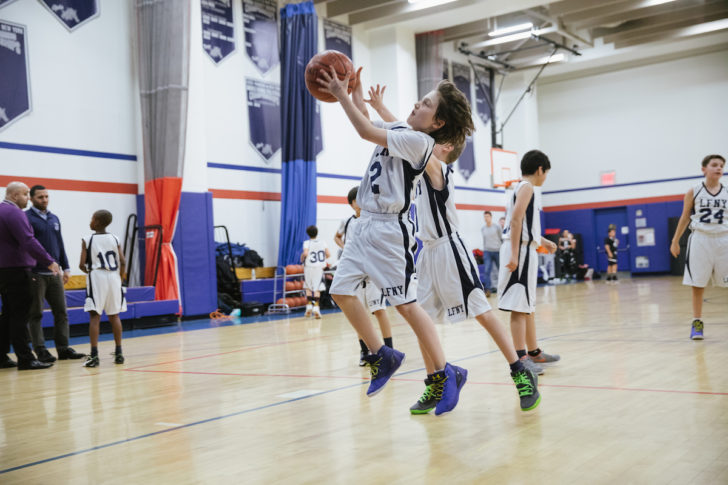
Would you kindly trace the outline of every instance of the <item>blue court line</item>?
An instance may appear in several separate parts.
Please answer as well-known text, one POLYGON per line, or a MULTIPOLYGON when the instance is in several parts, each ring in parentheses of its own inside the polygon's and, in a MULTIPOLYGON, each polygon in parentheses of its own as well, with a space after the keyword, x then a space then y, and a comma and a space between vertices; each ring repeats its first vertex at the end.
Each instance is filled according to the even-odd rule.
MULTIPOLYGON (((224 419, 274 407, 326 394, 357 387, 367 384, 368 386, 369 381, 362 381, 362 382, 348 385, 312 394, 260 406, 198 421, 138 436, 101 445, 21 465, 2 470, 0 470, 0 475, 18 470, 35 466, 69 457, 83 454, 102 449, 170 432, 224 419)), ((564 336, 577 335, 586 333, 603 332, 610 329, 600 329, 589 330, 560 334, 542 338, 540 340, 548 340, 564 336)), ((451 362, 460 362, 500 352, 499 348, 489 351, 454 360, 451 362)), ((419 368, 397 374, 399 376, 412 374, 418 372, 422 372, 426 368, 419 368)))
MULTIPOLYGON (((668 182, 695 179, 701 179, 705 177, 702 175, 698 176, 692 176, 662 179, 652 180, 610 185, 604 185, 587 187, 567 189, 548 191, 543 191, 543 194, 551 194, 571 192, 588 190, 605 189, 620 187, 668 182)), ((724 175, 728 175, 727 171, 724 175)))
POLYGON ((485 188, 471 187, 459 186, 455 186, 456 189, 461 190, 467 190, 485 192, 490 192, 502 194, 505 193, 505 189, 495 189, 485 188))
POLYGON ((133 161, 137 161, 137 156, 124 154, 83 150, 55 147, 36 145, 23 144, 4 142, 0 142, 0 148, 28 151, 80 156, 124 160, 133 161))

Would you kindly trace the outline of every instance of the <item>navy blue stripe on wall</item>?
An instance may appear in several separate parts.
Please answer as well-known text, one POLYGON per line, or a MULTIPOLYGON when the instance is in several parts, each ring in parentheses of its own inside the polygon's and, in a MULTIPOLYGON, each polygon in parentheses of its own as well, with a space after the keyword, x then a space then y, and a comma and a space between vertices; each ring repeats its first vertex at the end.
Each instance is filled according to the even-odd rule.
MULTIPOLYGON (((698 176, 692 176, 662 179, 644 181, 640 181, 628 183, 609 185, 604 185, 587 187, 567 189, 548 191, 544 191, 543 194, 552 194, 599 189, 606 189, 620 187, 639 185, 661 183, 685 180, 700 179, 704 178, 703 174, 698 176)), ((727 171, 724 175, 728 175, 727 171)))
POLYGON ((22 144, 6 142, 0 142, 0 148, 27 151, 49 153, 100 158, 114 159, 132 161, 137 161, 137 156, 133 155, 83 150, 55 147, 36 145, 22 144))

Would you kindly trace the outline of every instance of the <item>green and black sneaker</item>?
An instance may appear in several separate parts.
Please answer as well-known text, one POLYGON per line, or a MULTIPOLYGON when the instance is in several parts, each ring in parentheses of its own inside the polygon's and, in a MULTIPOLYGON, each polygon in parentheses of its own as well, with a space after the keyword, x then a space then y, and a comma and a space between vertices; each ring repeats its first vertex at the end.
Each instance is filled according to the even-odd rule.
POLYGON ((540 403, 541 398, 537 388, 538 377, 530 370, 526 369, 518 372, 512 372, 511 376, 516 386, 520 399, 520 406, 523 411, 529 411, 536 408, 540 403))
POLYGON ((437 401, 432 384, 433 384, 429 377, 424 382, 426 386, 425 390, 419 399, 410 409, 411 414, 417 415, 422 414, 426 414, 436 408, 437 401))

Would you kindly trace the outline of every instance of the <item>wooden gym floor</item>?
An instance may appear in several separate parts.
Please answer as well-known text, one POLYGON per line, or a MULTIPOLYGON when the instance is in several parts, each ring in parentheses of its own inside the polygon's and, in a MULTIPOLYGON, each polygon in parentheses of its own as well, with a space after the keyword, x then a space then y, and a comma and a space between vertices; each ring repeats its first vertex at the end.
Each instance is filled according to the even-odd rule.
MULTIPOLYGON (((521 413, 505 361, 484 330, 473 320, 438 327, 448 359, 470 370, 458 407, 447 416, 411 416, 407 409, 423 391, 424 370, 413 333, 391 308, 395 346, 407 353, 408 361, 380 395, 366 398, 367 371, 358 367, 358 345, 354 333, 340 312, 325 314, 322 321, 294 318, 243 325, 211 325, 206 329, 127 338, 124 343, 127 364, 115 367, 109 354, 114 342, 101 342, 102 367, 85 370, 78 361, 63 361, 46 371, 0 370, 0 483, 174 483, 372 483, 528 483, 546 484, 677 483, 728 483, 728 375, 723 370, 728 360, 728 291, 710 287, 706 291, 704 341, 689 341, 690 292, 676 277, 625 278, 612 287, 600 281, 538 288, 537 322, 541 348, 563 357, 540 378, 541 406, 532 412, 521 413)), ((497 312, 506 323, 508 314, 497 312)))

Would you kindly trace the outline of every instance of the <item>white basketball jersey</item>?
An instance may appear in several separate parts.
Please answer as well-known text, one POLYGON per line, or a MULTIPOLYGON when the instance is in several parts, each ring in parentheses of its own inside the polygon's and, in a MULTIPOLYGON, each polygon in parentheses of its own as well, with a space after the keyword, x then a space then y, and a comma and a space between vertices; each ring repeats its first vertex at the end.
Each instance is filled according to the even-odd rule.
POLYGON ((454 199, 455 187, 452 166, 441 163, 441 168, 445 185, 442 190, 434 190, 426 171, 419 183, 416 202, 417 210, 417 235, 423 241, 432 241, 452 234, 458 231, 459 224, 454 199))
MULTIPOLYGON (((521 234, 522 244, 531 245, 537 248, 540 244, 541 233, 540 212, 542 211, 540 193, 535 186, 534 191, 528 204, 525 212, 521 234)), ((518 191, 524 186, 531 182, 521 181, 514 186, 513 190, 506 191, 506 218, 503 239, 510 240, 511 226, 511 221, 518 191)))
POLYGON ((728 188, 721 184, 719 189, 716 194, 711 194, 703 182, 693 187, 693 210, 691 217, 690 230, 713 234, 728 234, 728 188))
POLYGON ((387 148, 380 146, 376 147, 370 161, 367 172, 361 181, 356 201, 363 211, 382 214, 406 214, 409 209, 415 185, 425 168, 434 146, 434 140, 427 134, 412 130, 404 122, 385 123, 376 120, 372 123, 377 127, 387 129, 387 148))
POLYGON ((308 254, 303 264, 308 267, 326 267, 326 252, 327 246, 324 240, 316 239, 310 239, 303 242, 303 249, 308 250, 308 254))
POLYGON ((108 233, 103 234, 92 234, 83 238, 85 243, 87 252, 86 267, 92 270, 96 270, 119 271, 120 265, 120 260, 118 248, 119 246, 119 240, 115 235, 108 233))
POLYGON ((341 239, 346 243, 349 239, 350 235, 354 232, 351 229, 357 220, 356 215, 353 215, 348 218, 343 220, 342 221, 338 230, 337 233, 341 235, 341 239))

